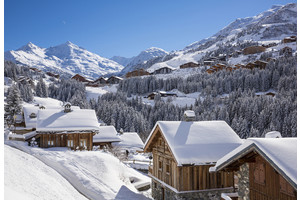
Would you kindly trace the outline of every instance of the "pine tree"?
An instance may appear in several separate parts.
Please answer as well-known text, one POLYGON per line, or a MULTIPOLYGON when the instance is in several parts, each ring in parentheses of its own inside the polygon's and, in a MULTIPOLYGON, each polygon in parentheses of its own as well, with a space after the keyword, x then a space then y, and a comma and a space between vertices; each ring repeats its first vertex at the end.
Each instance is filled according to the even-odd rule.
POLYGON ((13 85, 9 90, 9 91, 8 95, 6 99, 6 103, 4 107, 5 113, 5 121, 9 128, 15 123, 16 116, 17 114, 21 114, 22 110, 22 105, 21 107, 22 101, 19 89, 18 89, 17 85, 13 85))

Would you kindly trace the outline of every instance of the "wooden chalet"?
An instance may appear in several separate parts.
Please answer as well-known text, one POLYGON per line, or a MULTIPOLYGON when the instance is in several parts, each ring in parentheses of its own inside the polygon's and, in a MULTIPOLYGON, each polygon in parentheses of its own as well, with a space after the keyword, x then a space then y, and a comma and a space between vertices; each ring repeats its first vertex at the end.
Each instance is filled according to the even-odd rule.
POLYGON ((230 173, 235 172, 238 178, 237 188, 237 192, 239 199, 272 200, 270 199, 283 200, 297 200, 297 138, 248 138, 242 145, 226 155, 217 162, 215 167, 209 169, 212 173, 221 171, 230 173))
POLYGON ((286 43, 297 42, 297 36, 291 36, 289 37, 285 37, 282 41, 282 43, 286 43))
POLYGON ((19 82, 23 84, 28 84, 32 87, 34 87, 34 83, 32 79, 28 77, 23 76, 19 76, 18 81, 19 82))
POLYGON ((163 67, 161 68, 160 68, 154 71, 153 74, 166 74, 170 73, 175 69, 173 69, 169 67, 163 67))
POLYGON ((121 141, 120 137, 116 134, 118 134, 114 126, 100 126, 99 129, 99 133, 95 134, 93 137, 93 146, 98 146, 102 149, 104 146, 108 148, 110 148, 112 147, 112 143, 119 142, 121 141))
POLYGON ((59 74, 55 74, 51 72, 46 72, 47 75, 58 79, 60 77, 59 74))
POLYGON ((264 52, 266 49, 266 47, 260 46, 249 46, 251 47, 247 47, 242 51, 244 55, 254 54, 264 52))
POLYGON ((40 72, 42 71, 36 68, 30 67, 29 69, 36 72, 40 72))
POLYGON ((118 84, 122 79, 123 81, 123 78, 116 76, 110 76, 112 77, 108 78, 106 82, 109 84, 118 84))
POLYGON ((77 80, 77 81, 85 83, 89 83, 92 82, 92 81, 78 74, 74 75, 71 79, 77 80))
POLYGON ((210 66, 211 65, 216 61, 212 60, 204 60, 203 63, 206 67, 207 65, 210 66))
POLYGON ((133 77, 140 76, 150 75, 151 74, 143 69, 138 69, 127 73, 125 76, 127 78, 133 77))
POLYGON ((193 62, 189 62, 181 65, 180 64, 180 69, 189 68, 193 68, 198 67, 201 65, 193 62))
POLYGON ((173 92, 161 91, 157 91, 159 92, 154 92, 150 93, 147 97, 149 100, 153 100, 154 99, 156 95, 160 95, 162 97, 169 97, 169 96, 173 97, 177 97, 177 94, 173 92))
POLYGON ((268 62, 263 61, 259 60, 257 60, 253 63, 256 65, 256 68, 263 69, 265 69, 268 63, 268 62))
POLYGON ((152 152, 153 156, 153 167, 149 166, 149 175, 152 179, 152 195, 154 199, 209 199, 213 197, 217 199, 221 196, 221 192, 232 192, 234 181, 233 173, 222 172, 215 174, 210 174, 209 169, 216 161, 229 152, 239 146, 242 142, 235 132, 223 121, 158 121, 152 130, 144 146, 144 152, 152 152))
POLYGON ((210 68, 205 71, 210 74, 211 74, 215 72, 216 72, 216 70, 212 68, 210 68))
POLYGON ((37 134, 35 138, 39 146, 43 148, 54 147, 67 147, 74 150, 78 149, 81 150, 83 149, 92 150, 93 144, 93 136, 99 132, 99 126, 97 118, 94 110, 82 109, 72 109, 70 105, 66 104, 64 109, 49 109, 39 110, 38 112, 36 132, 37 134))
POLYGON ((101 77, 100 77, 93 82, 95 84, 102 85, 107 83, 107 78, 101 77))

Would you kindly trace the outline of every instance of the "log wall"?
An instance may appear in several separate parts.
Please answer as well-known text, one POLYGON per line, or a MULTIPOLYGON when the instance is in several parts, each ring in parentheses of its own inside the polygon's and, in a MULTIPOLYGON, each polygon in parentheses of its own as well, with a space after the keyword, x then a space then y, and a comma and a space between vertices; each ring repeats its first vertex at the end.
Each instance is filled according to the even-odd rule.
POLYGON ((153 156, 153 164, 152 175, 162 181, 171 186, 179 191, 186 191, 199 190, 212 189, 219 188, 232 187, 234 183, 233 176, 233 172, 227 172, 209 173, 209 168, 214 165, 181 166, 177 166, 176 160, 174 158, 170 149, 161 134, 157 134, 159 135, 153 142, 155 143, 152 150, 153 156))
POLYGON ((67 147, 67 142, 68 140, 72 140, 73 142, 73 146, 71 149, 75 150, 78 145, 79 149, 83 149, 83 148, 80 144, 80 139, 82 139, 86 140, 86 144, 87 150, 92 150, 93 144, 93 133, 73 133, 65 134, 67 133, 59 134, 54 134, 47 133, 43 134, 39 134, 40 140, 40 144, 38 145, 42 148, 55 147, 67 147))
POLYGON ((249 163, 249 179, 250 195, 250 199, 263 200, 269 200, 273 199, 284 200, 297 200, 297 193, 289 183, 278 173, 274 169, 267 161, 260 156, 257 156, 255 162, 256 163, 249 163))

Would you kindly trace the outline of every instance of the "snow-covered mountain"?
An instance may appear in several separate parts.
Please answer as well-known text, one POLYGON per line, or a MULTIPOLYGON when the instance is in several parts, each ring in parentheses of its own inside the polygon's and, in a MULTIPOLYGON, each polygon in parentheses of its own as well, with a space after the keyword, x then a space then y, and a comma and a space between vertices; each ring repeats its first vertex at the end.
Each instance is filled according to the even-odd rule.
POLYGON ((212 36, 208 38, 195 42, 191 44, 184 48, 184 50, 192 49, 197 47, 202 44, 207 43, 205 42, 211 41, 215 39, 219 36, 222 37, 226 37, 233 34, 233 35, 241 31, 246 27, 251 24, 254 24, 258 22, 262 19, 269 16, 277 11, 284 6, 280 5, 273 5, 272 8, 255 16, 251 17, 242 18, 238 18, 233 22, 228 25, 212 36))
POLYGON ((285 37, 297 35, 297 4, 293 3, 283 6, 275 5, 272 8, 253 17, 240 18, 231 23, 215 34, 211 37, 195 42, 189 45, 182 50, 174 53, 177 56, 174 56, 170 59, 163 62, 159 62, 152 65, 148 70, 150 72, 163 67, 179 68, 180 65, 189 62, 197 62, 207 54, 207 53, 218 49, 225 44, 238 45, 251 41, 252 42, 258 42, 259 44, 278 43, 285 37))
POLYGON ((14 50, 5 52, 5 60, 9 60, 32 67, 35 67, 42 70, 47 71, 64 72, 73 75, 77 73, 89 78, 97 78, 102 75, 110 73, 115 73, 121 71, 124 67, 116 62, 100 56, 96 54, 90 52, 85 49, 74 44, 69 41, 65 43, 57 46, 46 48, 42 48, 37 46, 30 42, 26 45, 14 51, 14 50))
POLYGON ((133 70, 135 70, 134 66, 144 63, 154 58, 158 57, 162 57, 168 54, 168 52, 160 48, 155 47, 151 47, 141 52, 136 56, 129 58, 127 58, 119 56, 115 56, 110 59, 113 60, 118 63, 124 66, 126 67, 119 73, 122 75, 133 70))

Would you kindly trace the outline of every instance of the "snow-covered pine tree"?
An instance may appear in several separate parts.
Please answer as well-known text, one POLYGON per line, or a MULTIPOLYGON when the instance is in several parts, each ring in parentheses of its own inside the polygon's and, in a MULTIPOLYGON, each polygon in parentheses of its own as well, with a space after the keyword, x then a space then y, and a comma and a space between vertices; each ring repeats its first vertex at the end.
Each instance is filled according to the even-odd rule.
POLYGON ((5 113, 5 121, 9 128, 15 123, 16 116, 17 114, 21 114, 22 110, 22 99, 17 85, 15 84, 9 88, 8 96, 6 98, 6 103, 4 107, 5 113))

